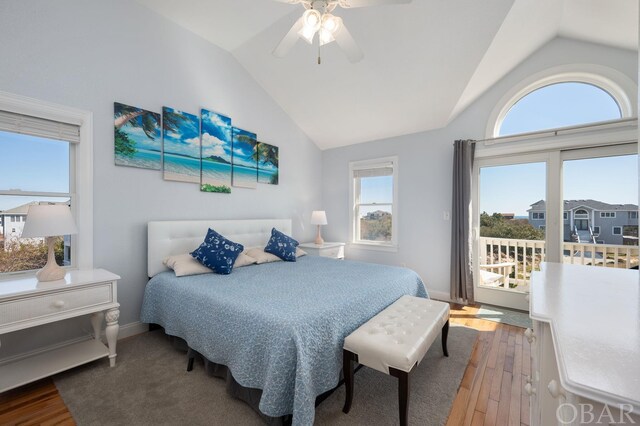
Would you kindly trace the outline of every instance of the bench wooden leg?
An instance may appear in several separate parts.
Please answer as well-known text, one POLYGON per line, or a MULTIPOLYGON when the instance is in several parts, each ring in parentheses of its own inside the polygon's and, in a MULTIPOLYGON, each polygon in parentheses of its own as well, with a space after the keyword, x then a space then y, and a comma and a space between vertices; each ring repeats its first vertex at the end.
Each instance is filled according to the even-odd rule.
POLYGON ((345 349, 343 352, 343 372, 346 391, 345 400, 343 411, 346 415, 350 410, 353 398, 354 378, 353 361, 357 361, 357 355, 345 349))
POLYGON ((399 413, 400 426, 407 426, 408 422, 409 404, 409 373, 389 367, 390 376, 391 375, 398 378, 398 391, 399 413))
POLYGON ((188 362, 187 371, 189 372, 193 370, 194 359, 195 357, 194 351, 190 348, 188 348, 188 352, 187 354, 188 358, 188 362))
POLYGON ((444 355, 444 356, 448 357, 449 356, 447 346, 447 340, 449 328, 449 319, 445 324, 442 329, 442 347, 444 355))

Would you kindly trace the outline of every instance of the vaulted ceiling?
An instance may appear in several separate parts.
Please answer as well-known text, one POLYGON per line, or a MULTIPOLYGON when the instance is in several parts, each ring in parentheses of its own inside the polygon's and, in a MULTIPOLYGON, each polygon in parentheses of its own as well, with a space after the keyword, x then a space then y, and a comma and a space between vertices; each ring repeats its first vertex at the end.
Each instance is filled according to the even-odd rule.
POLYGON ((322 65, 317 64, 318 49, 300 40, 285 58, 276 58, 270 53, 303 11, 303 7, 264 0, 136 0, 231 53, 310 138, 323 149, 443 127, 513 68, 554 37, 561 36, 628 49, 638 50, 638 0, 493 0, 489 2, 474 0, 414 0, 412 4, 336 10, 364 52, 365 59, 355 64, 349 63, 335 42, 322 48, 322 65))

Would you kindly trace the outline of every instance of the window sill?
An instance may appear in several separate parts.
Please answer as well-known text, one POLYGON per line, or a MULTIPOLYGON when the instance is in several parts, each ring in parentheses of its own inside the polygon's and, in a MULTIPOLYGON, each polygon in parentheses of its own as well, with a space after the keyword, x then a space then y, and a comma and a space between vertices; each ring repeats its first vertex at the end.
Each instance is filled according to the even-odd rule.
POLYGON ((360 249, 365 250, 381 251, 390 252, 398 252, 398 245, 387 245, 371 243, 359 242, 350 242, 349 247, 360 250, 360 249))

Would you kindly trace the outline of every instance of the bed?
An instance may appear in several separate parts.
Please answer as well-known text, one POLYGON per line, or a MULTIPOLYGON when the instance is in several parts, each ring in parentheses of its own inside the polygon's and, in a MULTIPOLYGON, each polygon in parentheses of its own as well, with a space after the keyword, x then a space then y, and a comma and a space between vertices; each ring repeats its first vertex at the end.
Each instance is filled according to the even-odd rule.
POLYGON ((151 278, 145 290, 141 321, 161 325, 167 334, 184 339, 189 346, 211 362, 226 366, 236 382, 243 387, 260 390, 257 409, 270 419, 290 415, 293 425, 309 425, 313 423, 316 397, 334 388, 339 383, 342 364, 341 354, 344 337, 404 294, 428 297, 420 277, 410 269, 310 256, 300 257, 297 262, 278 262, 236 268, 231 275, 204 274, 178 278, 164 267, 161 260, 168 255, 186 253, 199 245, 209 227, 246 246, 266 246, 272 226, 287 234, 291 233, 291 220, 201 221, 149 222, 148 273, 151 278))

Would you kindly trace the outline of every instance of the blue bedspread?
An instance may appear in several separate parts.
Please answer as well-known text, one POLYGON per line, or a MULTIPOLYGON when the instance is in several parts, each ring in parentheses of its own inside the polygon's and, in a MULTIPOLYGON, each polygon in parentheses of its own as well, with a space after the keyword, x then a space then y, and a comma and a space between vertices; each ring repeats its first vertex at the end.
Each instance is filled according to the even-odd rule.
POLYGON ((211 361, 228 366, 236 381, 243 386, 263 390, 259 408, 264 414, 275 417, 293 413, 293 425, 312 425, 314 420, 316 396, 337 386, 342 366, 342 348, 345 337, 404 294, 427 297, 425 288, 419 276, 410 269, 350 261, 342 261, 306 255, 295 262, 278 262, 237 268, 229 275, 206 274, 179 278, 172 272, 164 272, 152 278, 146 286, 141 316, 142 322, 162 325, 168 334, 183 338, 194 349, 211 361))

